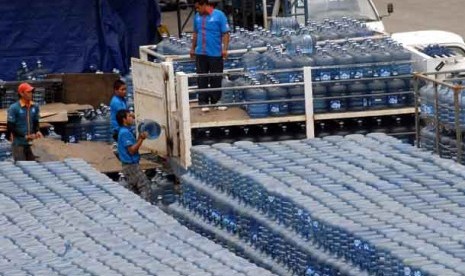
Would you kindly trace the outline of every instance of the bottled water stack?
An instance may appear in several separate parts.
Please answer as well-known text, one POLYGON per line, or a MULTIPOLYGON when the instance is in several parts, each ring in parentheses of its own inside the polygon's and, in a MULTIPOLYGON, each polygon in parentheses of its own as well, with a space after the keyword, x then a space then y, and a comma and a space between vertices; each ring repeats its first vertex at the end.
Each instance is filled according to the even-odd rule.
POLYGON ((6 233, 0 238, 2 245, 2 257, 0 264, 2 273, 9 275, 212 275, 274 275, 269 272, 232 253, 221 246, 191 231, 156 207, 151 205, 95 170, 82 160, 70 159, 61 162, 38 163, 32 162, 19 162, 15 165, 11 163, 3 162, 0 167, 0 180, 4 185, 0 185, 0 197, 2 208, 0 217, 2 233, 6 233))
MULTIPOLYGON (((321 139, 258 144, 247 142, 237 142, 233 144, 216 144, 212 146, 197 146, 192 149, 192 166, 187 184, 187 193, 182 195, 182 203, 188 208, 204 214, 205 219, 221 224, 230 207, 237 212, 229 213, 227 221, 238 221, 244 216, 233 207, 238 205, 257 219, 259 215, 286 228, 286 234, 302 238, 335 256, 373 275, 462 275, 465 271, 465 251, 461 248, 463 216, 463 203, 465 192, 460 185, 465 177, 462 166, 452 161, 438 158, 427 152, 402 143, 394 138, 378 133, 366 135, 331 136, 321 139), (189 186, 201 195, 190 199, 191 191, 189 186), (211 204, 205 196, 216 197, 216 202, 211 204), (203 179, 205 183, 197 184, 191 178, 203 179)), ((258 240, 268 240, 272 227, 247 222, 248 227, 238 227, 239 236, 243 235, 258 240)), ((277 251, 259 248, 272 254, 277 251)), ((283 243, 289 243, 287 237, 283 243)))

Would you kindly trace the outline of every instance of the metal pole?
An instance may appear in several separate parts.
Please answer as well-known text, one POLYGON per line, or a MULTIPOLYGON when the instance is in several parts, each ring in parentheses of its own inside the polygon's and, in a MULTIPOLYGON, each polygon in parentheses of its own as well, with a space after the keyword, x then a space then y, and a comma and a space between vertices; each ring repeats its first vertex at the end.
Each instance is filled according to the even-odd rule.
POLYGON ((456 140, 457 148, 457 161, 458 163, 462 163, 462 134, 460 126, 460 112, 459 95, 461 91, 460 87, 456 86, 455 88, 454 86, 454 103, 455 123, 456 140))
POLYGON ((178 37, 181 37, 182 32, 182 28, 181 15, 180 6, 179 4, 180 0, 176 0, 177 10, 177 16, 178 32, 178 37))
POLYGON ((268 21, 267 4, 267 0, 262 0, 263 10, 263 27, 266 29, 268 29, 268 21))
POLYGON ((434 93, 435 91, 434 98, 435 112, 434 117, 435 123, 436 146, 436 151, 439 156, 441 156, 442 155, 440 149, 440 130, 439 113, 438 94, 438 84, 436 83, 434 83, 434 93))
POLYGON ((420 147, 420 119, 418 107, 419 99, 419 78, 416 76, 414 76, 414 94, 415 114, 415 125, 416 139, 416 143, 417 147, 420 147))

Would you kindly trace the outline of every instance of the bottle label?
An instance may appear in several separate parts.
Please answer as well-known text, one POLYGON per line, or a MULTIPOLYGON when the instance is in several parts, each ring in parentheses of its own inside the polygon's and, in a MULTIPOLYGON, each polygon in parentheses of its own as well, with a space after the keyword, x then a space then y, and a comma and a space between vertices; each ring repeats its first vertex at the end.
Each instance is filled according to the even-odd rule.
POLYGON ((343 80, 347 79, 350 79, 350 71, 340 71, 339 77, 341 77, 339 78, 343 80))
POLYGON ((399 103, 398 98, 398 96, 388 96, 388 103, 391 104, 397 104, 399 103))
POLYGON ((339 100, 331 100, 330 103, 330 108, 333 110, 340 110, 341 108, 341 101, 339 100))
POLYGON ((327 81, 331 80, 331 76, 330 72, 320 72, 320 77, 322 81, 327 81))

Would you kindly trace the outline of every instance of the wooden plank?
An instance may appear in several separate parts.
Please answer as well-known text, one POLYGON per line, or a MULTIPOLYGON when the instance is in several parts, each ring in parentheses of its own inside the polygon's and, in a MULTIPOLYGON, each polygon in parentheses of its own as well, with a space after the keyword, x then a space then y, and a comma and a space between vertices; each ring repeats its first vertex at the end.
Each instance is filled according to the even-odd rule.
MULTIPOLYGON (((50 103, 52 104, 47 104, 40 107, 40 122, 46 122, 50 123, 57 122, 68 122, 68 113, 74 113, 78 111, 92 108, 92 106, 87 104, 82 105, 78 104, 50 103)), ((6 124, 7 120, 7 109, 0 109, 0 124, 6 124)))
MULTIPOLYGON (((112 146, 107 143, 83 141, 76 144, 67 143, 57 140, 46 138, 43 139, 35 140, 33 144, 33 151, 36 156, 38 156, 38 161, 44 162, 49 161, 62 161, 67 158, 81 158, 98 170, 105 173, 121 171, 121 163, 115 156, 112 150, 112 146)), ((143 159, 141 159, 141 167, 144 169, 159 167, 159 164, 143 159)))
POLYGON ((208 112, 202 112, 200 109, 196 108, 191 109, 190 113, 192 121, 191 122, 191 127, 194 128, 216 127, 223 126, 238 126, 242 125, 263 124, 277 123, 294 122, 298 122, 305 121, 305 115, 288 116, 278 117, 257 118, 255 119, 249 117, 246 111, 245 111, 239 107, 231 107, 226 110, 222 111, 218 110, 212 110, 208 112))
POLYGON ((319 114, 315 114, 314 117, 315 120, 325 120, 339 119, 354 118, 363 117, 386 116, 392 115, 411 114, 415 113, 415 107, 408 107, 406 108, 397 108, 377 110, 358 111, 354 112, 329 113, 319 114))

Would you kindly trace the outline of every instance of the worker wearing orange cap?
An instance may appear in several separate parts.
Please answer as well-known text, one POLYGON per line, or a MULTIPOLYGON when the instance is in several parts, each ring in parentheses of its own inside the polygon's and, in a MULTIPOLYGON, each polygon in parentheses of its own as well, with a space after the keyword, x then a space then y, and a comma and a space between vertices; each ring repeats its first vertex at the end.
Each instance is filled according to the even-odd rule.
POLYGON ((8 110, 7 127, 9 135, 12 141, 12 150, 14 161, 31 161, 35 160, 35 156, 33 154, 31 149, 32 141, 39 138, 43 138, 42 134, 39 130, 39 106, 33 103, 32 99, 34 87, 27 83, 21 83, 18 88, 19 99, 20 100, 10 106, 8 110))

